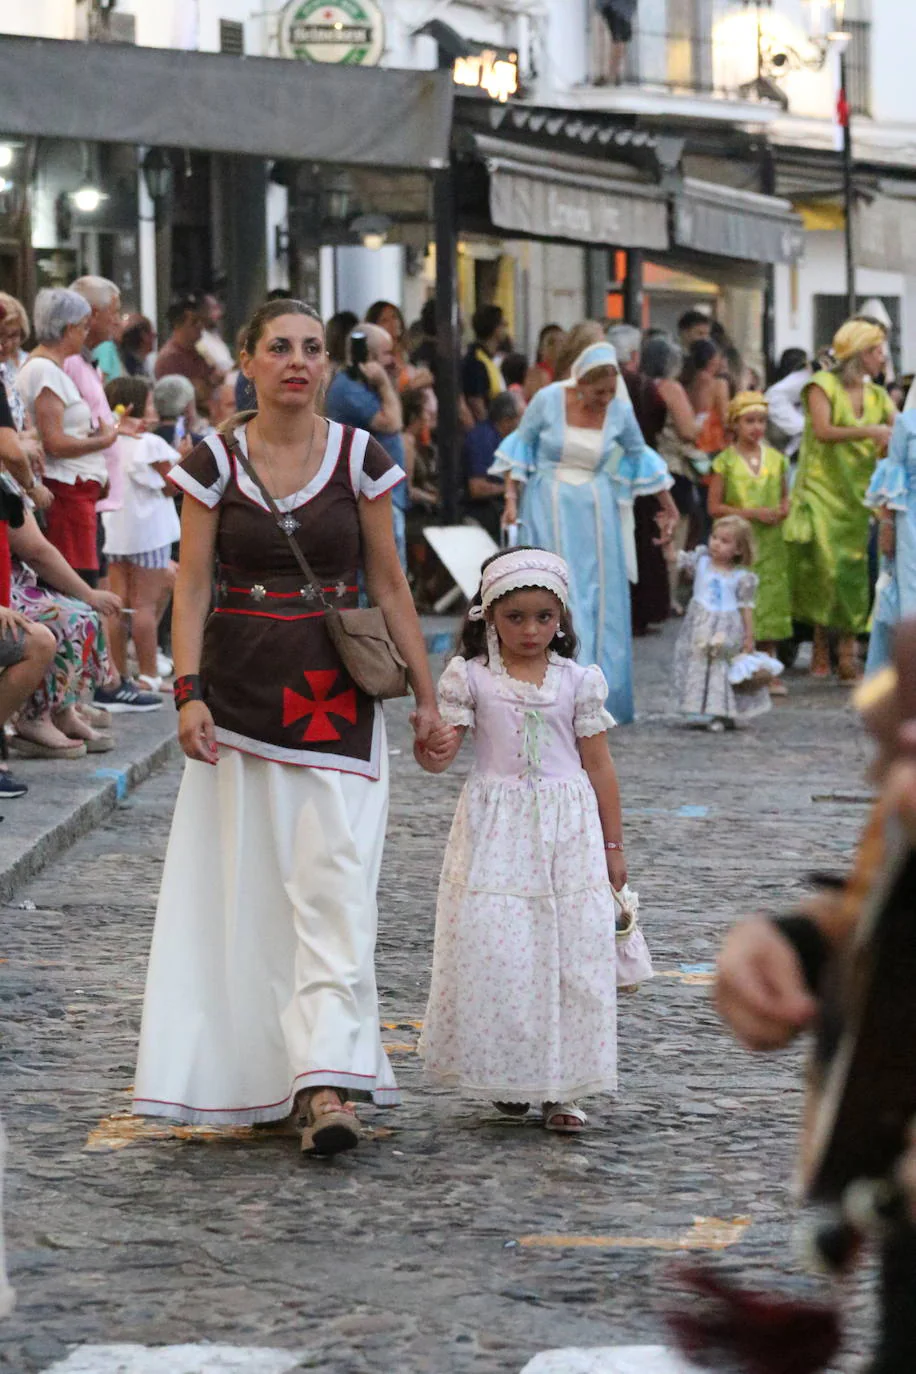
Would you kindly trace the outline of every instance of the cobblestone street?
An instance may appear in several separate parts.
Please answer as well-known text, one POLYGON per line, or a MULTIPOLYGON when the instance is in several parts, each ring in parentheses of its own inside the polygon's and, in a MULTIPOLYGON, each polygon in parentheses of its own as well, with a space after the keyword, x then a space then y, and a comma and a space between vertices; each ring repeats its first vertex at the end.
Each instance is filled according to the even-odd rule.
MULTIPOLYGON (((295 1139, 273 1131, 205 1133, 129 1118, 128 1110, 147 950, 179 766, 157 773, 105 824, 17 893, 3 915, 0 979, 0 1103, 10 1143, 5 1209, 8 1255, 19 1302, 0 1339, 0 1368, 23 1374, 45 1370, 82 1344, 210 1342, 290 1350, 301 1368, 340 1374, 489 1374, 519 1370, 539 1352, 555 1347, 665 1343, 661 1307, 676 1286, 681 1252, 714 1251, 740 1277, 817 1294, 790 1247, 795 1222, 789 1188, 801 1102, 801 1052, 752 1059, 723 1034, 710 1003, 711 967, 723 929, 742 911, 789 907, 811 870, 843 867, 865 815, 864 744, 842 689, 789 676, 791 697, 749 731, 719 737, 682 728, 666 711, 673 632, 637 644, 638 724, 611 737, 623 789, 630 870, 659 976, 637 995, 620 999, 621 1090, 616 1100, 590 1102, 592 1129, 573 1141, 486 1116, 450 1092, 426 1088, 415 1050, 429 977, 437 872, 467 757, 442 779, 420 773, 409 752, 406 705, 388 709, 393 760, 392 812, 382 890, 379 972, 385 1034, 407 1103, 396 1112, 364 1111, 375 1137, 362 1149, 331 1164, 301 1159, 295 1139)), ((866 1278, 846 1295, 853 1330, 840 1369, 851 1372, 865 1347, 869 1313, 866 1278)))

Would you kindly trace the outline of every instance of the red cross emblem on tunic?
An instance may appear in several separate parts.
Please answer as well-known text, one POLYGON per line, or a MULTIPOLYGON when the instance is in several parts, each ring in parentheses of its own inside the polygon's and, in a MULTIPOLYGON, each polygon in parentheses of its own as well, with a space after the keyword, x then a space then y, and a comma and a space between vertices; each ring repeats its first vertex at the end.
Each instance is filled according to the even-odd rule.
POLYGON ((357 700, 355 691, 352 687, 330 696, 339 675, 336 669, 305 672, 304 676, 312 695, 307 697, 289 688, 283 688, 283 727, 294 725, 304 717, 308 717, 308 724, 302 739, 307 742, 324 742, 338 740, 342 737, 330 718, 334 715, 354 725, 357 718, 357 700))

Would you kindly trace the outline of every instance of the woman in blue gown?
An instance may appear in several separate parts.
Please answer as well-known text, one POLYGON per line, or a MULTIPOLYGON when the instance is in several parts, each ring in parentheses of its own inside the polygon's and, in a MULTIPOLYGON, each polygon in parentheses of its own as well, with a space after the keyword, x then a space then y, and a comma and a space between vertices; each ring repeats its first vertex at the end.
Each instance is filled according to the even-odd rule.
POLYGON ((573 364, 571 380, 550 385, 535 394, 517 430, 501 443, 491 474, 506 476, 506 524, 519 523, 523 542, 548 549, 562 556, 571 567, 570 606, 580 643, 580 661, 599 664, 609 684, 608 708, 620 724, 633 720, 632 653, 629 579, 635 576, 635 549, 632 536, 632 503, 636 496, 658 494, 661 503, 660 538, 669 539, 678 517, 669 489, 673 483, 664 461, 646 445, 624 387, 618 392, 619 373, 615 349, 605 342, 588 346, 573 364))
POLYGON ((887 457, 879 462, 865 497, 865 504, 880 514, 882 556, 866 670, 873 673, 891 660, 893 628, 900 619, 916 614, 916 411, 906 411, 896 419, 887 457))

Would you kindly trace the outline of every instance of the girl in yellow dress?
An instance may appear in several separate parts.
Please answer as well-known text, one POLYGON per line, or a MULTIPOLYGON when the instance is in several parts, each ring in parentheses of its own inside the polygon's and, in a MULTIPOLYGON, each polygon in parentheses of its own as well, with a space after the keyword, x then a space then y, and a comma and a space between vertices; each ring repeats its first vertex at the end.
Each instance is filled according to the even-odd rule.
MULTIPOLYGON (((788 460, 786 456, 765 444, 768 404, 763 394, 743 391, 734 398, 729 409, 729 424, 735 442, 714 459, 708 501, 709 514, 713 519, 736 514, 751 523, 756 551, 753 568, 760 581, 754 615, 756 641, 764 651, 774 655, 777 643, 792 636, 788 549, 783 536, 783 525, 789 510, 788 460)), ((771 695, 785 695, 787 689, 780 679, 770 684, 771 695)))

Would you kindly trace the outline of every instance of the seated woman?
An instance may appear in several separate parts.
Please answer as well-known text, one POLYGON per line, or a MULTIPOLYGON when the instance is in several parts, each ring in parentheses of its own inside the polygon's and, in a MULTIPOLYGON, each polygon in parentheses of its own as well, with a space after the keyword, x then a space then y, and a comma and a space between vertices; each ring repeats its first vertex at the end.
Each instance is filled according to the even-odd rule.
POLYGON ((95 727, 100 715, 81 705, 91 698, 96 688, 107 684, 113 677, 103 630, 103 616, 119 614, 122 604, 114 593, 91 588, 70 566, 64 557, 43 535, 31 511, 26 508, 23 526, 9 531, 12 560, 12 608, 27 621, 52 634, 57 647, 43 681, 20 708, 10 747, 19 756, 50 759, 78 758, 90 753, 108 752, 115 742, 110 732, 95 727))

